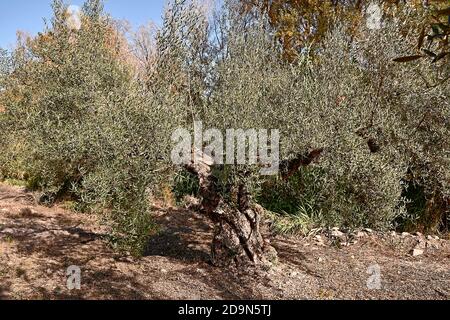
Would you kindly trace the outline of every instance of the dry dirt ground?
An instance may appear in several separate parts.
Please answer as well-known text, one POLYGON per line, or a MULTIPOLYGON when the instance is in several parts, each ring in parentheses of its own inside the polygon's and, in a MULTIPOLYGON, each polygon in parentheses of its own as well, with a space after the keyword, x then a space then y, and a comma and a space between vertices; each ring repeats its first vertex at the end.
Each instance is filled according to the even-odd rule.
POLYGON ((339 246, 310 239, 279 237, 272 237, 272 243, 279 252, 280 263, 268 273, 243 273, 231 268, 223 270, 212 267, 208 262, 208 247, 211 237, 211 226, 200 216, 187 210, 173 209, 160 211, 155 218, 161 225, 162 231, 150 240, 149 249, 145 257, 138 259, 118 254, 109 248, 102 236, 102 229, 94 218, 82 214, 72 213, 58 207, 48 208, 36 205, 33 195, 20 188, 0 184, 0 299, 227 299, 450 299, 450 241, 442 240, 422 241, 426 248, 423 255, 414 258, 410 252, 418 243, 417 237, 367 234, 348 246, 339 246), (81 268, 81 290, 67 290, 67 267, 74 265, 81 268), (381 290, 368 290, 367 283, 370 276, 367 269, 375 264, 380 268, 381 290))

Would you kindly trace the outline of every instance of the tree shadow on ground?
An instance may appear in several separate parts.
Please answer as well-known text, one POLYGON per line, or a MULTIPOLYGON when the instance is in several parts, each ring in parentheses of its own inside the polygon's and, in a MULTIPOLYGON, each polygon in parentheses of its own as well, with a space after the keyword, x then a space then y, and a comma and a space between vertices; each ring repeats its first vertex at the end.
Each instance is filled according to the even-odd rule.
POLYGON ((147 245, 145 256, 159 256, 179 259, 188 262, 210 262, 210 257, 209 250, 212 239, 212 227, 204 221, 202 217, 190 211, 184 210, 166 209, 168 210, 162 210, 160 215, 154 217, 156 223, 163 229, 158 233, 150 238, 147 245))
POLYGON ((317 278, 322 278, 323 276, 318 272, 314 270, 309 266, 311 263, 310 259, 307 257, 307 253, 299 247, 299 242, 283 238, 279 238, 271 242, 278 253, 278 257, 281 262, 295 266, 302 271, 308 274, 317 278))
MULTIPOLYGON (((264 299, 261 291, 257 289, 259 284, 265 287, 271 286, 271 282, 268 278, 246 270, 238 270, 235 268, 223 268, 221 269, 210 266, 204 272, 196 275, 198 281, 206 285, 216 293, 219 299, 228 300, 260 300, 264 299)), ((192 274, 192 270, 188 268, 182 271, 187 275, 192 274)))

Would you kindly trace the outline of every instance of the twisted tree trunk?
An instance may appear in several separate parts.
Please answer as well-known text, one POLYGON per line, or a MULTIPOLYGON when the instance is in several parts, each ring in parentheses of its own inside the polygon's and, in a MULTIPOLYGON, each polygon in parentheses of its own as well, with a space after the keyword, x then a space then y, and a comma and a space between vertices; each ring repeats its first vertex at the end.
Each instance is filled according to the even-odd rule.
POLYGON ((448 231, 448 216, 450 213, 450 199, 446 199, 440 192, 435 192, 431 198, 426 202, 425 213, 419 221, 425 230, 422 231, 427 232, 438 233, 442 231, 448 231))
POLYGON ((202 199, 199 210, 211 220, 215 226, 213 243, 211 249, 211 257, 213 265, 221 267, 228 266, 234 263, 240 266, 249 264, 255 266, 269 267, 277 260, 277 255, 276 251, 268 242, 264 240, 260 230, 261 217, 263 210, 259 205, 253 204, 245 185, 239 185, 237 192, 237 206, 231 205, 224 200, 218 191, 215 177, 212 175, 210 166, 204 163, 192 164, 186 169, 198 176, 200 183, 200 195, 202 199))

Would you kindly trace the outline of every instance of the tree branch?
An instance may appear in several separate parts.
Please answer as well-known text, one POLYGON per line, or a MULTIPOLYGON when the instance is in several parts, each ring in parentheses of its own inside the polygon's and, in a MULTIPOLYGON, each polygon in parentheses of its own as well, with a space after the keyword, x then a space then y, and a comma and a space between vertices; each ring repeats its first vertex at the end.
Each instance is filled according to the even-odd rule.
POLYGON ((292 160, 282 163, 281 167, 281 173, 282 179, 286 181, 291 177, 298 171, 300 167, 305 167, 309 165, 319 158, 322 154, 325 149, 321 148, 320 149, 316 149, 312 151, 307 154, 300 155, 296 158, 292 160))

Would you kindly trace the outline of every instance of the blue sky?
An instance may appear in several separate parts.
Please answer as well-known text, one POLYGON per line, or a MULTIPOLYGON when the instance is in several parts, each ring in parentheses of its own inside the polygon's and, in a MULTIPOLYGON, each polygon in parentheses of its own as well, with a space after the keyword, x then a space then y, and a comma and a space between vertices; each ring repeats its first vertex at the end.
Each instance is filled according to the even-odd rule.
MULTIPOLYGON (((44 25, 43 18, 51 16, 51 0, 0 0, 0 47, 9 49, 15 42, 17 30, 21 30, 29 33, 33 35, 42 30, 44 25)), ((125 19, 131 22, 134 27, 145 24, 149 21, 160 23, 166 0, 105 0, 105 10, 115 18, 125 19)), ((82 6, 83 0, 65 0, 69 4, 82 6)))

